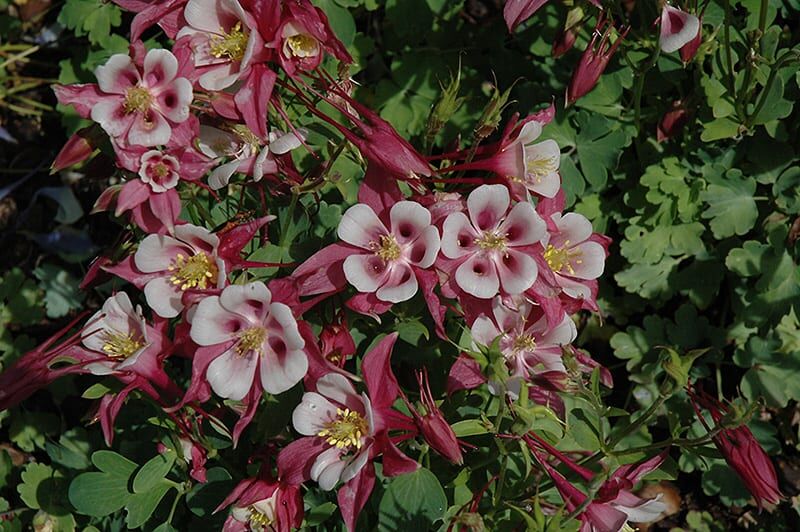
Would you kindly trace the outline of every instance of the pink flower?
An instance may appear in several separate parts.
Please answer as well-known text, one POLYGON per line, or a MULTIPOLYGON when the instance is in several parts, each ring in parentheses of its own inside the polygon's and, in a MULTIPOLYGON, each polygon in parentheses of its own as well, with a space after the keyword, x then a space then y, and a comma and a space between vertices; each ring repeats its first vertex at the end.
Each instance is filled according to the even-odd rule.
POLYGON ((548 1, 546 0, 507 0, 505 4, 503 13, 506 24, 510 32, 513 32, 516 27, 529 18, 548 1))
POLYGON ((459 465, 463 463, 463 456, 457 439, 453 430, 444 418, 443 414, 433 399, 428 378, 427 368, 416 372, 417 381, 420 393, 420 401, 422 405, 422 413, 410 403, 403 393, 402 397, 405 402, 426 442, 437 452, 453 463, 459 465))
POLYGON ((282 155, 302 145, 302 136, 307 132, 302 128, 298 130, 300 137, 294 134, 275 131, 269 132, 269 139, 261 139, 244 125, 236 124, 230 132, 209 126, 201 125, 198 143, 198 149, 206 156, 219 162, 228 157, 228 161, 215 168, 208 177, 209 186, 215 190, 225 187, 234 173, 239 172, 252 176, 254 181, 259 182, 263 176, 276 173, 279 169, 273 155, 282 155))
POLYGON ((662 142, 676 136, 681 132, 688 122, 690 118, 689 110, 685 102, 681 100, 675 100, 671 107, 662 117, 657 126, 657 138, 658 142, 662 142))
POLYGON ((51 166, 51 172, 54 173, 78 164, 90 158, 99 145, 103 136, 99 131, 96 125, 81 129, 73 134, 59 152, 51 166))
POLYGON ((183 27, 177 34, 177 39, 188 38, 189 46, 193 53, 194 65, 199 75, 198 82, 202 88, 211 91, 219 91, 229 87, 238 80, 246 76, 253 61, 263 54, 264 42, 259 33, 253 15, 245 11, 237 0, 189 0, 184 11, 184 16, 188 25, 183 27))
POLYGON ((664 3, 661 15, 660 22, 661 26, 660 30, 659 45, 664 52, 669 53, 679 50, 696 39, 700 32, 700 22, 697 16, 692 15, 664 3))
POLYGON ((208 296, 199 303, 191 321, 190 337, 197 345, 216 348, 217 353, 206 369, 205 375, 215 393, 222 397, 241 401, 254 385, 257 368, 261 385, 266 392, 276 394, 286 391, 302 379, 308 369, 308 361, 303 350, 305 343, 298 330, 297 323, 290 308, 286 304, 272 302, 270 292, 262 282, 255 282, 244 285, 234 285, 226 287, 219 296, 208 296))
MULTIPOLYGON (((179 62, 171 52, 161 49, 154 49, 147 52, 141 70, 128 55, 115 54, 106 63, 95 70, 100 94, 90 112, 91 119, 99 123, 109 136, 124 144, 144 146, 153 146, 167 144, 172 134, 172 125, 183 122, 189 118, 189 106, 193 98, 191 81, 177 76, 179 62)), ((61 103, 72 103, 66 100, 61 103)))
POLYGON ((589 44, 581 57, 568 86, 566 93, 566 106, 570 105, 593 89, 618 47, 629 31, 629 27, 619 34, 613 44, 609 44, 614 24, 602 15, 598 21, 589 44), (607 25, 605 29, 601 34, 601 29, 607 25), (600 42, 596 44, 599 36, 600 42))
POLYGON ((593 296, 592 289, 587 282, 598 278, 603 274, 606 255, 606 250, 604 246, 593 239, 593 229, 590 221, 580 214, 574 213, 561 214, 555 213, 550 216, 551 229, 541 242, 545 249, 544 258, 555 278, 557 284, 570 298, 590 300, 593 296))
POLYGON ((489 299, 501 292, 511 295, 520 294, 532 286, 537 277, 538 269, 536 262, 530 255, 530 247, 546 236, 546 226, 529 202, 520 202, 511 207, 508 189, 502 185, 482 185, 470 193, 467 202, 468 216, 462 212, 451 213, 445 220, 443 227, 442 252, 445 257, 456 260, 455 281, 461 290, 478 298, 489 299))
POLYGON ((156 360, 162 349, 162 341, 160 333, 147 325, 138 306, 134 308, 126 292, 120 292, 105 301, 102 308, 90 318, 81 336, 82 344, 90 351, 98 356, 98 361, 86 364, 86 369, 96 375, 106 375, 117 372, 130 371, 146 374, 148 370, 156 366, 156 360))
MULTIPOLYGON (((778 479, 773 465, 769 457, 746 425, 741 425, 734 428, 723 428, 713 439, 716 446, 730 467, 739 475, 745 486, 753 496, 760 509, 764 503, 777 504, 783 497, 778 485, 778 479)), ((689 387, 688 392, 697 415, 708 432, 712 431, 699 408, 704 408, 710 412, 712 418, 717 426, 721 424, 728 413, 729 409, 713 397, 700 390, 689 387)))
POLYGON ((299 488, 295 485, 289 485, 276 481, 265 475, 260 474, 258 478, 248 478, 239 483, 229 495, 219 506, 214 513, 228 506, 232 506, 230 514, 223 527, 223 532, 287 532, 300 527, 303 517, 303 503, 299 488))
POLYGON ((226 277, 226 263, 218 256, 219 238, 204 228, 188 224, 182 224, 175 227, 173 235, 148 235, 140 244, 134 256, 134 264, 143 274, 152 274, 143 288, 148 305, 160 316, 170 318, 177 316, 184 308, 182 297, 186 289, 201 290, 224 287, 226 277))
POLYGON ((549 372, 567 373, 562 358, 562 348, 574 341, 577 335, 577 329, 572 319, 565 315, 559 324, 552 328, 548 326, 546 316, 538 309, 526 301, 520 301, 515 309, 505 306, 498 297, 493 300, 493 318, 483 315, 477 318, 471 328, 473 341, 479 345, 490 346, 499 338, 498 346, 514 376, 528 380, 534 375, 549 372))
POLYGON ((374 293, 379 300, 394 303, 405 301, 414 296, 418 288, 418 282, 413 268, 429 268, 434 262, 439 252, 440 244, 438 229, 432 225, 430 212, 416 202, 401 201, 393 205, 389 213, 390 229, 386 227, 372 208, 365 204, 354 205, 345 212, 338 227, 337 234, 341 240, 360 249, 346 258, 343 264, 345 279, 359 291, 365 293, 374 293))
POLYGON ((353 532, 359 514, 371 494, 375 480, 375 472, 372 460, 382 454, 384 475, 393 476, 417 470, 419 464, 405 456, 395 445, 389 431, 416 432, 416 428, 409 418, 393 409, 393 405, 400 392, 390 364, 390 355, 398 334, 394 333, 383 339, 364 357, 361 368, 368 393, 358 394, 345 376, 339 373, 328 373, 319 378, 311 391, 305 393, 301 403, 295 410, 292 418, 295 429, 305 436, 291 443, 281 451, 278 460, 278 467, 285 482, 295 485, 313 478, 323 490, 332 490, 341 480, 344 484, 338 491, 339 507, 348 530, 353 532))

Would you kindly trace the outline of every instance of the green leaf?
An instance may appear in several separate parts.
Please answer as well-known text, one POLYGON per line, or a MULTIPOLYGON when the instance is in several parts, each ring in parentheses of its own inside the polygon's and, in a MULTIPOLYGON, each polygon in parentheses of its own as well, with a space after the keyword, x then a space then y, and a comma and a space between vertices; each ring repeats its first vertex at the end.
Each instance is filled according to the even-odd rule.
POLYGON ((738 170, 730 170, 723 176, 716 176, 709 179, 710 183, 706 189, 701 195, 701 199, 710 205, 703 213, 703 218, 711 219, 710 226, 715 237, 720 239, 736 235, 744 235, 754 226, 758 216, 758 210, 754 198, 756 183, 754 179, 743 177, 738 170))
POLYGON ((171 488, 171 485, 163 481, 154 485, 148 491, 131 495, 125 506, 127 514, 126 519, 127 527, 133 529, 138 528, 145 524, 150 518, 160 502, 171 488))
POLYGON ((207 482, 204 484, 196 484, 187 495, 186 500, 187 505, 190 511, 195 515, 202 518, 210 518, 212 513, 221 502, 229 495, 231 490, 235 487, 236 483, 228 472, 224 469, 220 467, 213 467, 208 469, 207 474, 207 482))
POLYGON ((583 112, 578 115, 577 124, 578 133, 577 140, 577 148, 581 171, 590 185, 598 190, 605 188, 608 173, 617 163, 623 148, 630 144, 631 138, 626 131, 619 129, 619 124, 600 115, 583 112))
POLYGON ((67 315, 71 310, 81 308, 85 295, 79 288, 80 282, 63 269, 51 264, 43 264, 34 270, 34 274, 40 281, 39 285, 44 292, 44 300, 49 318, 59 318, 67 315))
POLYGON ((78 513, 96 517, 101 517, 116 512, 125 506, 133 494, 129 492, 128 487, 129 480, 137 468, 137 464, 112 451, 101 450, 93 453, 91 459, 94 464, 102 472, 89 472, 78 475, 71 483, 69 487, 69 499, 78 513))
POLYGON ((132 486, 134 493, 142 493, 151 490, 161 481, 166 477, 175 462, 176 456, 175 452, 168 452, 157 455, 144 464, 140 470, 135 475, 132 486))
POLYGON ((69 514, 68 504, 60 499, 63 495, 67 484, 66 480, 60 472, 54 470, 49 466, 37 463, 29 463, 21 475, 22 482, 17 488, 21 498, 28 507, 34 509, 40 509, 52 515, 64 516, 69 514))
POLYGON ((703 124, 703 131, 701 134, 701 139, 705 142, 711 142, 723 139, 732 138, 738 135, 740 130, 740 124, 728 117, 718 118, 710 122, 703 124))
POLYGON ((72 469, 80 470, 87 469, 91 464, 89 458, 89 452, 91 448, 86 431, 80 427, 76 427, 62 434, 59 439, 59 443, 47 442, 45 448, 52 461, 56 463, 72 469))
POLYGON ((91 43, 105 47, 112 38, 111 28, 119 26, 121 22, 121 11, 116 5, 99 0, 67 0, 58 17, 58 22, 72 30, 79 36, 87 35, 91 43))
POLYGON ((421 467, 417 471, 401 475, 391 480, 379 504, 379 530, 385 531, 394 530, 429 530, 434 523, 443 517, 447 506, 447 499, 439 481, 433 473, 427 469, 421 467))
POLYGON ((475 418, 477 419, 470 419, 464 420, 454 423, 451 427, 457 437, 463 437, 479 435, 488 433, 489 431, 485 424, 482 420, 475 418))

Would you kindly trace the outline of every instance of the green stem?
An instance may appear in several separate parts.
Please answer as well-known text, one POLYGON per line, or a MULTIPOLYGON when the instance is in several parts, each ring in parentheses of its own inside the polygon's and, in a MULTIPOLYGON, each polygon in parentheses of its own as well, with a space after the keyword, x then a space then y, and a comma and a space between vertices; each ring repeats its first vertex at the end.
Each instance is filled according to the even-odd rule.
POLYGON ((288 243, 288 228, 292 221, 298 200, 299 196, 299 192, 293 191, 289 206, 288 207, 286 217, 281 226, 281 234, 279 247, 285 248, 288 243))
POLYGON ((661 394, 646 411, 614 437, 606 444, 607 449, 612 450, 622 440, 629 435, 639 430, 661 407, 672 394, 661 394))
POLYGON ((727 66, 728 90, 733 100, 735 101, 735 86, 730 38, 731 13, 730 0, 725 0, 724 9, 725 9, 724 20, 724 42, 727 66))
POLYGON ((759 29, 760 31, 759 38, 765 33, 766 27, 766 21, 769 3, 769 0, 761 0, 760 6, 759 21, 759 29))
MULTIPOLYGON (((498 509, 500 502, 506 473, 508 464, 508 452, 502 439, 502 438, 495 438, 500 452, 503 457, 495 488, 493 500, 493 507, 498 509)), ((501 430, 501 425, 503 417, 505 413, 505 402, 502 397, 499 398, 500 406, 494 423, 495 433, 499 434, 501 430)))
POLYGON ((641 136, 642 132, 641 121, 641 103, 645 78, 648 71, 654 67, 660 54, 660 47, 657 45, 651 57, 645 65, 638 73, 634 90, 634 120, 637 133, 637 138, 641 136))
POLYGON ((759 100, 753 113, 746 117, 744 125, 749 128, 758 116, 763 108, 780 69, 793 60, 800 60, 800 52, 793 50, 788 50, 776 61, 771 70, 766 83, 760 94, 759 100))

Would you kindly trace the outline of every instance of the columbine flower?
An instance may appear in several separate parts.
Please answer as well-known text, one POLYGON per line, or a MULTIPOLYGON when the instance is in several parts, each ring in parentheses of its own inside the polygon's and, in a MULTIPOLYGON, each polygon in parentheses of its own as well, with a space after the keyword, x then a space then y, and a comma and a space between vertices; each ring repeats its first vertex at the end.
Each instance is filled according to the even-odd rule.
POLYGON ((170 155, 165 154, 158 150, 150 150, 141 156, 141 166, 139 170, 140 179, 146 184, 148 184, 153 192, 164 192, 177 186, 179 179, 179 172, 180 165, 178 159, 170 155))
POLYGON ((237 0, 189 0, 184 11, 184 16, 188 25, 181 29, 176 38, 188 37, 194 60, 194 64, 199 74, 198 84, 203 88, 212 91, 219 91, 228 87, 246 75, 255 55, 261 52, 264 45, 263 40, 256 28, 256 22, 253 15, 245 11, 237 0))
POLYGON ((443 223, 442 252, 447 258, 456 260, 458 265, 455 271, 455 281, 461 290, 476 297, 486 299, 494 297, 502 290, 509 295, 519 294, 531 287, 537 278, 538 267, 526 248, 536 243, 546 235, 546 226, 530 203, 524 202, 517 203, 509 211, 510 201, 508 189, 502 185, 482 185, 473 191, 466 200, 469 217, 461 212, 450 214, 443 223))
POLYGON ((666 4, 665 4, 662 10, 660 21, 661 27, 660 31, 659 44, 661 48, 664 52, 669 53, 679 50, 697 38, 700 32, 700 21, 697 17, 666 4))
MULTIPOLYGON (((100 93, 96 103, 91 108, 90 115, 109 135, 123 144, 150 146, 167 144, 172 134, 172 124, 182 123, 189 118, 189 105, 193 98, 191 82, 183 77, 176 77, 178 70, 178 61, 171 52, 161 49, 147 51, 141 71, 128 55, 115 54, 106 63, 95 70, 100 93)), ((66 100, 61 103, 72 103, 66 100)))
POLYGON ((301 138, 306 132, 302 128, 298 130, 300 137, 294 134, 277 131, 269 132, 269 139, 261 139, 244 125, 238 124, 233 126, 231 132, 204 125, 200 126, 200 133, 198 141, 198 149, 209 158, 219 161, 226 157, 230 160, 215 168, 208 177, 209 186, 214 189, 220 189, 227 185, 232 175, 237 171, 252 176, 254 181, 260 181, 264 175, 277 173, 278 167, 273 156, 285 154, 303 144, 301 138))
POLYGON ((106 375, 119 371, 133 371, 142 359, 154 358, 160 353, 161 343, 152 341, 149 337, 153 330, 146 325, 139 306, 134 308, 127 294, 120 292, 108 298, 101 309, 88 320, 87 326, 82 333, 82 342, 85 347, 100 357, 98 361, 86 365, 86 369, 96 375, 106 375))
POLYGON ((412 415, 417 426, 428 444, 437 452, 453 463, 459 465, 463 463, 463 456, 457 439, 453 430, 434 401, 430 388, 427 369, 415 372, 419 389, 422 412, 413 406, 403 394, 402 397, 412 415))
POLYGON ((474 321, 471 331, 474 342, 488 347, 499 337, 499 348, 511 370, 513 375, 527 379, 534 375, 547 372, 567 373, 562 358, 562 347, 571 343, 577 337, 577 329, 572 319, 565 315, 560 323, 554 327, 549 327, 545 315, 526 301, 519 302, 516 309, 509 308, 497 297, 493 302, 492 308, 493 314, 492 318, 482 315, 474 321))
POLYGON ((167 318, 175 317, 183 310, 182 295, 187 289, 202 290, 213 288, 220 288, 224 285, 226 277, 225 263, 218 255, 219 238, 204 228, 184 223, 175 227, 173 236, 149 234, 140 244, 134 256, 135 267, 145 274, 153 274, 143 288, 148 305, 160 316, 167 318))
POLYGON ((260 474, 258 478, 248 478, 239 483, 230 494, 219 506, 214 513, 232 505, 231 512, 223 527, 223 532, 287 532, 300 527, 303 517, 303 504, 301 494, 298 486, 288 485, 274 480, 264 474, 260 474))
MULTIPOLYGON (((723 428, 713 439, 716 446, 728 464, 739 476, 755 499, 757 505, 760 509, 764 503, 777 504, 783 497, 778 485, 778 480, 773 464, 748 427, 743 424, 734 428, 723 428)), ((712 430, 701 412, 700 408, 704 408, 709 411, 716 425, 720 426, 729 411, 727 407, 711 396, 703 392, 690 387, 688 392, 697 415, 708 432, 712 430)))
POLYGON ((609 44, 612 31, 614 27, 613 23, 601 15, 596 26, 590 42, 580 59, 571 79, 566 92, 566 105, 570 105, 592 90, 614 54, 629 30, 625 29, 616 39, 613 44, 609 44), (605 29, 601 34, 601 29, 607 25, 605 29), (600 43, 596 44, 599 37, 600 43))
POLYGON ((298 330, 297 323, 290 308, 286 304, 272 302, 270 292, 262 282, 255 282, 244 285, 234 285, 226 287, 219 296, 208 296, 200 302, 191 320, 190 338, 200 346, 216 346, 220 351, 209 364, 205 374, 210 386, 218 396, 236 400, 242 400, 253 386, 257 368, 261 385, 266 392, 276 394, 286 391, 302 379, 308 369, 308 361, 303 350, 305 343, 298 330))
POLYGON ((374 293, 379 300, 395 303, 408 300, 417 292, 418 282, 413 268, 429 268, 434 262, 441 246, 438 229, 432 225, 430 212, 419 204, 411 201, 401 201, 393 205, 389 213, 390 229, 386 227, 371 207, 365 204, 354 205, 346 211, 338 227, 337 233, 340 239, 361 249, 345 259, 343 265, 345 278, 360 292, 374 293))
POLYGON ((545 248, 544 259, 555 277, 556 282, 567 296, 572 298, 590 300, 592 296, 592 289, 587 282, 599 278, 604 270, 606 251, 603 245, 593 240, 593 231, 591 222, 582 215, 575 213, 560 214, 555 212, 551 217, 551 231, 541 241, 545 248))

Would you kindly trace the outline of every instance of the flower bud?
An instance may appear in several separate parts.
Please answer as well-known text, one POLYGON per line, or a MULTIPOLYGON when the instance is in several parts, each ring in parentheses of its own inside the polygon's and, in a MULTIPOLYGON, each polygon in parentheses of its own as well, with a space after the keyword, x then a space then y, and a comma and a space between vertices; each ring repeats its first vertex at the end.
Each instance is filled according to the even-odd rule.
POLYGON ((570 105, 592 90, 618 47, 627 34, 630 28, 626 28, 621 32, 613 43, 610 42, 612 32, 615 28, 613 22, 608 20, 605 16, 601 15, 589 44, 582 56, 574 72, 566 92, 566 106, 570 105), (600 32, 605 25, 605 31, 600 32), (599 45, 597 42, 599 37, 599 45))
POLYGON ((95 125, 82 129, 72 135, 68 140, 56 157, 51 166, 51 173, 55 173, 80 163, 88 159, 96 149, 100 139, 98 126, 95 125))
POLYGON ((664 114, 657 127, 657 138, 658 142, 662 142, 676 136, 685 126, 689 120, 690 114, 685 102, 678 100, 673 103, 672 108, 664 114))
POLYGON ((578 33, 581 28, 584 15, 584 11, 580 6, 576 6, 568 11, 564 26, 558 32, 552 46, 552 57, 557 58, 569 51, 573 46, 576 40, 578 33))
POLYGON ((407 399, 403 397, 414 418, 416 424, 428 444, 437 452, 453 463, 459 465, 463 463, 463 456, 457 439, 451 427, 444 418, 442 413, 434 401, 430 388, 427 371, 423 370, 416 373, 420 394, 420 400, 425 413, 421 414, 407 399))

